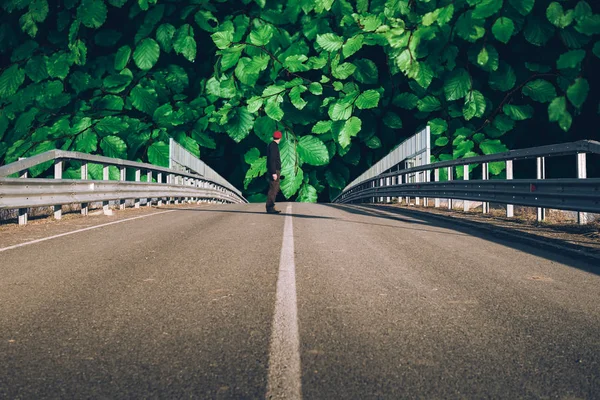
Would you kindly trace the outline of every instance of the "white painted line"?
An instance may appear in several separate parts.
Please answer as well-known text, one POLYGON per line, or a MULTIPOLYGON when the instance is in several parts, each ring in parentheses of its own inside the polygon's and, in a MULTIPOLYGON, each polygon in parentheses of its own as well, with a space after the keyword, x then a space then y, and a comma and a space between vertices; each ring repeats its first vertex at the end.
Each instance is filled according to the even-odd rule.
POLYGON ((292 219, 292 207, 290 203, 286 210, 283 237, 277 286, 275 311, 273 319, 269 359, 269 366, 266 399, 300 400, 302 396, 301 391, 301 373, 299 347, 299 341, 295 273, 293 228, 292 219))
POLYGON ((0 248, 0 252, 1 252, 21 247, 37 243, 78 233, 95 229, 133 220, 134 220, 148 217, 161 214, 173 212, 178 210, 169 210, 150 214, 141 216, 134 217, 117 221, 80 229, 52 236, 31 241, 7 247, 3 248, 0 248))

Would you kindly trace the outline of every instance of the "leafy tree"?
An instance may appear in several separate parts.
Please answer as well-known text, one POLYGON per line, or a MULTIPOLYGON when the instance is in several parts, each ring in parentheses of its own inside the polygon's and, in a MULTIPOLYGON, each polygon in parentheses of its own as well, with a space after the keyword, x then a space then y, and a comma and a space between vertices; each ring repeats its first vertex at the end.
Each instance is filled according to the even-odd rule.
MULTIPOLYGON (((0 26, 0 163, 56 148, 96 153, 166 165, 170 136, 215 167, 254 200, 263 200, 265 167, 264 150, 274 129, 283 129, 286 134, 280 146, 283 164, 282 191, 286 197, 311 202, 332 198, 354 177, 426 123, 431 127, 435 161, 499 152, 534 118, 541 131, 557 126, 566 132, 581 113, 596 114, 598 100, 590 90, 600 55, 600 15, 585 1, 509 0, 248 0, 226 1, 128 0, 6 0, 1 5, 7 16, 0 26)), ((502 163, 490 165, 492 174, 502 174, 502 163)), ((75 165, 64 176, 77 176, 75 165)), ((40 168, 33 175, 49 173, 40 168)))

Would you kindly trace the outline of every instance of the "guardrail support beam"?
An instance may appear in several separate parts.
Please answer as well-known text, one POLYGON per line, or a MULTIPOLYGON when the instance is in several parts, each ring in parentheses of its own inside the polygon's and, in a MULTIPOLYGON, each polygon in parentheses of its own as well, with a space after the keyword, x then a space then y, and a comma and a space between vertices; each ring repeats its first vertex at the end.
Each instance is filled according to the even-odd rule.
MULTIPOLYGON (((81 166, 81 180, 87 180, 88 178, 88 164, 87 162, 83 162, 81 166)), ((87 216, 89 212, 89 210, 88 203, 82 203, 81 206, 81 214, 87 216)))
MULTIPOLYGON (((489 180, 489 167, 488 163, 483 163, 482 166, 482 180, 489 180)), ((488 214, 489 212, 489 202, 482 202, 482 213, 484 214, 488 214)))
MULTIPOLYGON (((434 169, 434 182, 439 182, 439 169, 434 169)), ((439 208, 440 206, 440 198, 435 198, 434 202, 434 206, 435 208, 439 208)))
MULTIPOLYGON (((140 182, 141 180, 141 171, 138 167, 135 171, 135 182, 140 182)), ((140 200, 141 199, 137 198, 135 199, 134 200, 134 208, 139 208, 140 206, 140 200)))
MULTIPOLYGON (((58 180, 62 179, 63 165, 63 161, 61 160, 55 160, 54 167, 54 179, 58 179, 58 180)), ((62 205, 58 204, 54 206, 54 217, 57 221, 58 220, 62 219, 62 205)))
MULTIPOLYGON (((537 169, 537 179, 541 180, 545 179, 545 157, 537 157, 536 162, 537 166, 536 171, 537 169)), ((546 209, 538 207, 537 210, 537 221, 540 222, 544 220, 545 220, 546 209)))
MULTIPOLYGON (((120 167, 119 170, 119 179, 122 183, 123 182, 126 180, 126 168, 124 167, 120 167)), ((123 200, 119 200, 119 208, 120 210, 124 210, 125 208, 125 200, 121 199, 123 200)))
MULTIPOLYGON (((464 180, 467 181, 468 181, 470 177, 469 176, 470 174, 469 165, 464 165, 463 168, 463 172, 464 180)), ((463 210, 464 212, 468 212, 470 207, 470 202, 467 200, 463 200, 463 210)))
MULTIPOLYGON (((577 177, 580 179, 587 179, 587 172, 586 153, 577 153, 577 177)), ((588 213, 578 212, 577 216, 577 220, 579 225, 584 225, 588 223, 588 213)))
MULTIPOLYGON (((113 214, 112 212, 109 208, 109 201, 103 201, 103 214, 108 216, 113 214)), ((110 180, 109 171, 109 166, 104 164, 103 169, 103 179, 104 181, 108 181, 110 180)))
MULTIPOLYGON (((451 167, 447 167, 447 173, 448 181, 452 181, 453 179, 453 168, 451 167)), ((448 198, 448 209, 451 210, 453 209, 452 199, 450 198, 448 198)))
MULTIPOLYGON (((148 183, 152 183, 152 171, 148 170, 146 175, 147 177, 147 181, 148 183)), ((148 197, 146 205, 147 207, 151 207, 152 205, 152 199, 148 197)))
MULTIPOLYGON (((18 221, 19 225, 26 225, 28 222, 28 209, 26 208, 20 208, 18 211, 18 221)), ((20 172, 19 177, 25 180, 28 176, 28 170, 24 170, 20 172)), ((26 159, 24 158, 19 158, 19 161, 26 159)))
MULTIPOLYGON (((511 160, 507 160, 506 163, 506 176, 507 180, 512 180, 513 178, 513 161, 511 160)), ((510 218, 514 217, 514 205, 510 204, 507 204, 506 213, 506 217, 510 218)))

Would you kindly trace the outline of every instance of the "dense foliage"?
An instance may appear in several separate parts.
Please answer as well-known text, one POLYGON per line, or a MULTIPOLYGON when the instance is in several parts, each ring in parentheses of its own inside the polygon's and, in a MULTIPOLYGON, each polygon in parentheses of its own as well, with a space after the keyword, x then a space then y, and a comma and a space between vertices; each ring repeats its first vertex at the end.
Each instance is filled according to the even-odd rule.
MULTIPOLYGON (((275 128, 286 132, 281 147, 283 166, 282 192, 301 201, 329 200, 357 174, 427 123, 433 136, 435 161, 505 151, 505 138, 519 133, 519 124, 535 117, 542 130, 554 125, 567 132, 584 108, 596 116, 597 102, 590 92, 591 73, 598 70, 600 15, 585 1, 509 0, 261 0, 214 1, 198 0, 4 0, 0 39, 0 164, 55 148, 88 152, 166 165, 170 136, 208 162, 253 199, 263 199, 266 144, 275 128)), ((492 174, 502 174, 503 164, 491 165, 492 174)), ((64 176, 78 176, 77 166, 71 166, 64 176)), ((100 179, 100 168, 91 168, 91 174, 100 179)), ((39 167, 32 174, 50 173, 39 167)))

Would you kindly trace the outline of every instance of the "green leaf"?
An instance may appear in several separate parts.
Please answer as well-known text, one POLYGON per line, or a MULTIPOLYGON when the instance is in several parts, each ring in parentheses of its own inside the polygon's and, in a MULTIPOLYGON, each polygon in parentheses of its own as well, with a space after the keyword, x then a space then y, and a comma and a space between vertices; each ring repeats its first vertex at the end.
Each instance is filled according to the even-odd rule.
POLYGON ((212 34, 211 36, 216 46, 220 49, 227 49, 231 44, 233 40, 233 32, 231 31, 220 31, 212 34))
POLYGON ((321 84, 317 82, 314 82, 309 85, 309 90, 312 94, 317 95, 321 95, 323 92, 323 88, 321 84))
POLYGON ((508 43, 513 34, 515 30, 515 26, 513 22, 510 18, 504 17, 500 17, 502 18, 498 18, 492 27, 492 32, 496 39, 503 43, 508 43))
POLYGON ((467 96, 463 109, 463 114, 466 120, 470 120, 475 117, 481 117, 484 115, 486 108, 486 103, 485 98, 482 93, 476 90, 472 90, 467 96))
POLYGON ((419 99, 417 96, 412 93, 408 92, 404 92, 399 94, 394 97, 392 101, 394 105, 408 110, 413 109, 417 106, 419 99))
POLYGON ((557 61, 557 68, 561 69, 576 68, 578 67, 585 57, 586 53, 584 50, 573 50, 562 54, 557 61))
POLYGON ((328 114, 333 121, 338 121, 347 120, 352 114, 353 108, 351 104, 347 104, 336 102, 329 107, 328 114))
POLYGON ((332 72, 332 74, 335 78, 343 80, 346 79, 353 74, 356 69, 356 67, 354 64, 346 62, 341 64, 335 68, 332 72))
POLYGON ((484 19, 489 17, 493 15, 501 9, 503 4, 503 0, 479 0, 473 12, 472 17, 476 19, 484 19))
POLYGON ((494 154, 502 152, 508 151, 508 148, 498 140, 493 140, 487 139, 480 143, 479 146, 480 148, 485 155, 494 154))
POLYGON ((176 28, 172 25, 167 23, 161 25, 157 28, 156 35, 156 40, 160 45, 161 49, 165 52, 170 53, 173 47, 173 40, 176 30, 176 28))
POLYGON ((48 4, 47 0, 33 0, 29 6, 29 13, 35 22, 44 22, 48 14, 49 10, 48 4))
POLYGON ((381 147, 382 145, 381 140, 376 136, 372 136, 371 138, 366 141, 367 148, 368 147, 372 149, 377 149, 381 147))
POLYGON ((125 121, 118 117, 104 117, 103 119, 97 122, 95 126, 95 130, 99 133, 103 135, 114 135, 123 133, 129 126, 125 121))
POLYGON ((24 83, 25 74, 23 70, 19 68, 17 64, 13 64, 13 65, 4 71, 0 77, 0 98, 6 98, 15 94, 20 86, 24 83))
POLYGON ((447 137, 443 137, 443 136, 436 139, 434 144, 436 145, 434 146, 441 147, 445 146, 449 143, 449 139, 447 137))
POLYGON ((130 97, 133 106, 140 111, 150 115, 153 115, 155 111, 158 107, 158 102, 156 92, 152 89, 146 89, 138 84, 138 85, 133 88, 131 92, 130 97))
POLYGON ((515 105, 510 105, 508 104, 503 106, 503 112, 508 116, 514 120, 520 121, 521 120, 525 120, 531 118, 533 115, 534 109, 529 105, 525 105, 521 106, 515 105))
POLYGON ((173 47, 176 53, 182 55, 189 61, 194 61, 196 57, 196 42, 194 38, 194 33, 193 29, 189 24, 185 24, 176 31, 173 43, 173 47))
POLYGON ((436 136, 440 135, 448 130, 448 123, 444 120, 440 118, 435 118, 427 123, 427 124, 430 128, 430 134, 436 136))
POLYGON ((368 109, 377 107, 379 103, 380 95, 379 91, 373 90, 367 90, 359 95, 355 103, 356 107, 360 109, 368 109))
POLYGON ((116 136, 106 136, 101 140, 100 145, 104 155, 108 157, 125 159, 127 155, 127 146, 125 142, 120 138, 116 136))
POLYGON ((529 14, 533 9, 535 4, 535 0, 508 0, 508 1, 521 15, 525 16, 529 14))
POLYGON ((550 39, 554 34, 555 30, 554 26, 547 22, 537 17, 530 17, 524 30, 524 37, 528 42, 537 46, 544 46, 550 39))
POLYGON ((135 63, 140 69, 145 70, 149 70, 155 65, 159 58, 160 54, 160 48, 157 42, 152 39, 148 38, 141 41, 137 46, 134 52, 133 57, 135 63))
POLYGON ((298 202, 313 203, 317 203, 317 200, 318 196, 316 188, 311 185, 307 183, 304 183, 301 187, 298 193, 298 196, 296 200, 298 202))
POLYGON ((263 116, 256 119, 254 125, 254 133, 264 142, 269 144, 272 140, 273 131, 277 130, 277 126, 276 121, 268 117, 263 116))
POLYGON ((573 84, 569 86, 567 92, 567 96, 570 102, 577 108, 581 108, 585 101, 588 95, 590 89, 587 80, 583 78, 577 78, 573 84))
POLYGON ((260 151, 256 148, 252 148, 245 153, 244 157, 244 161, 248 164, 250 165, 260 158, 260 151))
POLYGON ((271 40, 273 36, 273 27, 266 24, 252 30, 249 36, 250 42, 255 45, 260 46, 266 46, 271 40))
POLYGON ((279 121, 283 118, 284 112, 281 108, 280 104, 284 101, 282 95, 277 95, 269 98, 266 102, 265 108, 265 112, 268 116, 274 120, 279 121))
POLYGON ((507 91, 511 90, 514 86, 516 82, 516 76, 514 71, 512 67, 508 64, 504 62, 500 62, 498 70, 490 73, 489 82, 490 88, 501 91, 507 91))
POLYGON ((130 59, 131 55, 131 49, 130 47, 126 45, 127 46, 122 46, 117 52, 115 56, 115 61, 114 66, 115 70, 119 71, 125 68, 130 59))
POLYGON ((309 59, 307 56, 303 54, 299 55, 294 55, 288 56, 285 60, 283 64, 285 68, 286 68, 291 72, 299 72, 308 70, 308 66, 303 64, 305 62, 309 59))
POLYGON ((75 139, 75 151, 87 153, 91 153, 96 151, 97 149, 98 138, 96 133, 93 131, 88 129, 78 135, 75 139))
POLYGON ((247 109, 246 107, 237 107, 233 112, 231 117, 228 122, 226 126, 226 130, 229 136, 237 143, 241 142, 245 138, 246 138, 252 129, 254 123, 254 119, 251 113, 247 109))
POLYGON ((378 70, 376 64, 372 61, 368 59, 360 59, 353 62, 356 68, 354 75, 357 81, 366 84, 378 84, 378 70))
POLYGON ((327 51, 331 52, 339 50, 343 46, 344 42, 342 38, 337 35, 333 33, 325 33, 327 34, 317 35, 316 41, 320 47, 327 51))
POLYGON ((304 85, 300 85, 293 88, 292 88, 289 94, 290 99, 292 103, 297 109, 301 110, 308 104, 303 98, 302 100, 301 94, 307 91, 307 89, 304 85))
MULTIPOLYGON (((246 173, 244 180, 244 188, 247 189, 252 180, 258 177, 263 175, 267 172, 266 157, 258 157, 250 163, 250 167, 246 173)), ((251 149, 258 151, 257 149, 251 149)))
POLYGON ((578 32, 583 34, 589 36, 600 34, 600 14, 595 14, 581 19, 577 24, 575 28, 578 32))
POLYGON ((542 79, 532 81, 528 82, 522 89, 523 94, 531 98, 536 101, 543 103, 549 102, 556 97, 556 92, 555 88, 551 83, 547 81, 542 79))
POLYGON ((348 39, 343 46, 342 53, 346 59, 351 56, 357 52, 363 47, 364 37, 361 33, 357 35, 348 39))
POLYGON ((55 78, 65 79, 69 73, 70 68, 72 64, 67 54, 62 52, 58 52, 47 58, 46 63, 47 70, 50 77, 55 78))
POLYGON ((348 119, 345 123, 338 136, 338 142, 343 149, 349 146, 351 142, 351 138, 357 135, 362 128, 362 122, 360 118, 353 116, 348 119))
POLYGON ((383 120, 384 124, 389 127, 393 129, 398 129, 402 128, 402 121, 401 119, 396 113, 392 112, 387 112, 384 117, 383 120))
POLYGON ((573 11, 571 10, 565 12, 561 4, 557 2, 552 2, 548 7, 546 11, 546 16, 549 21, 555 26, 562 29, 570 25, 573 21, 573 11))
POLYGON ((327 165, 329 162, 329 155, 326 147, 320 139, 314 136, 309 135, 301 137, 298 143, 297 150, 299 155, 304 162, 310 165, 317 166, 327 165))
POLYGON ((164 167, 169 167, 170 149, 169 144, 167 144, 162 141, 158 141, 153 143, 148 149, 148 160, 151 164, 164 167))
POLYGON ((91 28, 98 28, 103 25, 106 20, 107 14, 107 8, 103 0, 82 0, 81 4, 77 10, 77 17, 86 27, 91 28))
POLYGON ((425 98, 418 100, 417 105, 418 110, 422 112, 432 112, 441 109, 441 104, 439 100, 435 97, 433 96, 426 96, 425 98))
POLYGON ((319 134, 330 132, 332 124, 332 121, 318 121, 313 127, 311 131, 312 133, 319 134))
POLYGON ((448 78, 444 81, 444 92, 447 100, 452 101, 460 99, 465 97, 469 91, 471 87, 471 80, 470 76, 466 70, 462 68, 460 68, 453 71, 448 78))

